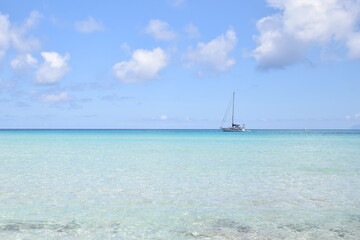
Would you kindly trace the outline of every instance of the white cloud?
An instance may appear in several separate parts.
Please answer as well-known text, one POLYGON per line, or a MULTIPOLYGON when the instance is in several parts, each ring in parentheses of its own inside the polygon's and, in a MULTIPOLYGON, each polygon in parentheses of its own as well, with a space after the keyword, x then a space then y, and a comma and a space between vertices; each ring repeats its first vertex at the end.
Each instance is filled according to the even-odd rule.
POLYGON ((162 120, 167 120, 168 119, 167 115, 163 115, 159 118, 162 120))
POLYGON ((311 47, 318 46, 325 46, 331 42, 340 42, 348 48, 348 54, 349 58, 360 58, 360 49, 359 45, 360 41, 359 33, 355 32, 356 28, 359 23, 360 1, 355 0, 267 0, 271 7, 279 9, 281 13, 260 19, 256 25, 261 35, 253 37, 257 43, 257 47, 252 51, 251 56, 257 60, 259 67, 264 69, 275 68, 280 68, 304 60, 307 52, 311 47))
POLYGON ((40 48, 40 41, 36 38, 32 36, 31 36, 27 38, 24 37, 29 30, 38 24, 38 23, 42 17, 40 13, 36 11, 32 11, 29 17, 25 20, 24 24, 19 27, 15 26, 12 26, 10 34, 12 43, 14 48, 18 51, 25 52, 29 52, 40 48))
POLYGON ((354 34, 350 35, 347 41, 347 46, 349 50, 349 58, 352 59, 360 59, 360 32, 356 33, 352 33, 354 34))
POLYGON ((35 58, 30 54, 25 54, 27 55, 19 55, 14 59, 11 62, 11 67, 16 70, 27 69, 25 68, 32 67, 36 67, 38 60, 35 58))
POLYGON ((355 118, 360 120, 360 113, 358 113, 354 115, 355 117, 355 118))
POLYGON ((349 115, 345 116, 345 118, 346 120, 350 120, 352 118, 350 117, 352 116, 349 115))
POLYGON ((41 44, 40 45, 40 41, 36 38, 34 37, 30 37, 26 39, 25 40, 20 32, 13 34, 12 37, 12 42, 14 47, 17 51, 24 52, 30 52, 36 49, 39 49, 41 44))
MULTIPOLYGON (((29 53, 40 48, 40 41, 36 38, 32 36, 27 36, 28 32, 39 23, 42 16, 38 11, 32 11, 27 19, 21 24, 14 24, 9 21, 9 16, 0 13, 0 59, 5 55, 7 50, 11 47, 19 53, 10 63, 13 70, 22 70, 31 67, 37 67, 38 60, 29 53)), ((37 69, 35 77, 36 82, 45 84, 54 83, 60 80, 70 69, 67 64, 70 56, 67 54, 63 57, 55 52, 42 52, 41 54, 45 60, 43 64, 37 69)))
POLYGON ((31 15, 25 20, 23 27, 28 29, 32 27, 37 25, 42 17, 42 14, 37 11, 33 11, 29 14, 31 15))
POLYGON ((161 40, 172 40, 176 38, 177 37, 177 33, 170 29, 169 23, 158 20, 153 20, 155 19, 151 20, 150 21, 146 29, 146 33, 147 33, 152 36, 156 39, 161 40))
POLYGON ((237 43, 237 39, 235 31, 231 27, 225 35, 221 35, 211 41, 207 43, 201 43, 203 42, 198 43, 197 48, 188 50, 187 56, 191 61, 191 65, 195 63, 205 64, 209 66, 213 69, 217 71, 225 71, 235 64, 235 59, 228 56, 228 55, 235 47, 237 43))
POLYGON ((104 29, 104 28, 101 22, 97 21, 93 18, 90 15, 87 20, 79 21, 75 22, 75 24, 74 25, 76 30, 82 33, 90 33, 96 31, 100 31, 104 29))
POLYGON ((4 56, 9 46, 10 40, 10 33, 9 35, 10 29, 10 24, 8 15, 4 15, 0 13, 0 59, 4 56))
POLYGON ((133 52, 132 57, 129 61, 123 61, 118 63, 113 66, 113 70, 116 77, 121 81, 127 83, 132 83, 141 82, 149 80, 156 78, 159 71, 164 68, 167 64, 167 54, 162 49, 158 47, 150 51, 142 49, 139 49, 133 52))
POLYGON ((257 23, 257 27, 262 35, 256 36, 255 39, 260 45, 252 52, 252 56, 258 61, 259 67, 264 69, 271 68, 280 68, 287 64, 291 64, 305 58, 305 51, 308 45, 298 40, 291 35, 286 33, 283 33, 278 30, 278 26, 281 25, 281 16, 274 16, 268 17, 262 19, 257 23))
POLYGON ((55 95, 57 94, 45 94, 39 97, 39 101, 42 102, 60 102, 72 100, 72 98, 68 96, 67 92, 60 92, 62 93, 55 95))
POLYGON ((190 23, 185 27, 185 31, 188 35, 188 37, 193 39, 195 38, 199 38, 200 36, 199 30, 198 29, 194 24, 190 23))
POLYGON ((2 14, 0 12, 0 60, 6 53, 6 52, 11 45, 14 49, 21 52, 29 52, 40 47, 40 41, 34 37, 30 37, 26 38, 25 36, 31 28, 37 25, 42 16, 39 12, 33 11, 23 24, 19 26, 11 23, 8 15, 2 14))
POLYGON ((70 69, 70 68, 67 63, 67 62, 70 58, 70 56, 67 52, 64 57, 60 55, 56 52, 42 52, 41 54, 45 61, 44 62, 38 69, 36 72, 36 74, 35 78, 37 83, 44 84, 50 84, 55 83, 61 80, 70 69))

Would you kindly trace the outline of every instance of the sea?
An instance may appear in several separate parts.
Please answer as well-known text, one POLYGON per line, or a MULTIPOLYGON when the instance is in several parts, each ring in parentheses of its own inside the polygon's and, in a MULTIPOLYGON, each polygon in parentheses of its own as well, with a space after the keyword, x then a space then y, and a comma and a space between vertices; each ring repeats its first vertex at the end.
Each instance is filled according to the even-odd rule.
POLYGON ((157 239, 243 239, 360 239, 360 130, 258 130, 251 132, 238 133, 224 132, 217 130, 0 130, 0 239, 157 239))

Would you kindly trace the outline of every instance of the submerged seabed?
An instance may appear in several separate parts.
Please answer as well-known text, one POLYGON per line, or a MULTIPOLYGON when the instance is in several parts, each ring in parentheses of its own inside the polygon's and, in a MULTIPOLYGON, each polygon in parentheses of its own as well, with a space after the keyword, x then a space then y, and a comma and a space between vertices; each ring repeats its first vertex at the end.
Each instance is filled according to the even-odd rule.
POLYGON ((0 134, 0 239, 360 239, 360 131, 292 130, 257 130, 252 133, 225 133, 214 130, 4 130, 0 134))

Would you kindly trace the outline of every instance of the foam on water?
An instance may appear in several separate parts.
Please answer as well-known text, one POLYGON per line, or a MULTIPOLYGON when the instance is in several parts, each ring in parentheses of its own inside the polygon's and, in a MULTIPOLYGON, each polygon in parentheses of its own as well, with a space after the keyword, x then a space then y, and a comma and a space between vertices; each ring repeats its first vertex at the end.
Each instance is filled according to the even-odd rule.
POLYGON ((15 131, 0 131, 0 239, 303 239, 360 239, 360 131, 334 131, 258 130, 251 133, 224 133, 213 130, 59 130, 21 130, 15 131))

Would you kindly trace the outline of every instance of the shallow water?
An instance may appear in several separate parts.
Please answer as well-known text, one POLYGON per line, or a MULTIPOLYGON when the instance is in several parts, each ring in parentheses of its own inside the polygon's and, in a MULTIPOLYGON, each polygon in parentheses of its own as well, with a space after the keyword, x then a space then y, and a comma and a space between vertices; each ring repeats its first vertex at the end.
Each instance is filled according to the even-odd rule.
POLYGON ((251 133, 225 133, 215 130, 2 130, 0 134, 0 239, 360 239, 360 131, 312 130, 308 131, 292 130, 256 130, 251 133))

